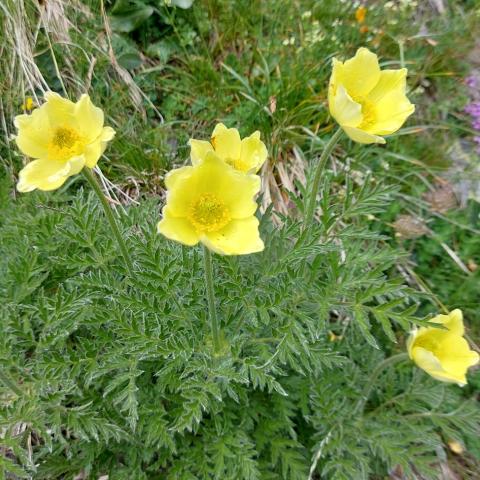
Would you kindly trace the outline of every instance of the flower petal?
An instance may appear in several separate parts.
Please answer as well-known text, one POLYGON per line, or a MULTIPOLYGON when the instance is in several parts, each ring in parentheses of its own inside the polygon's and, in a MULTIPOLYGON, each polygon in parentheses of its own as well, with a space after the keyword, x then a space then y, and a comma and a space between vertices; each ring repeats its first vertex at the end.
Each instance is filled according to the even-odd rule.
POLYGON ((261 182, 259 177, 255 175, 246 175, 236 170, 223 161, 214 152, 209 152, 202 163, 194 167, 187 166, 173 171, 166 177, 166 185, 168 189, 167 203, 172 214, 177 217, 187 216, 194 200, 204 193, 209 193, 213 194, 226 205, 232 218, 244 218, 251 215, 256 211, 257 205, 253 198, 259 191, 261 182))
POLYGON ((436 352, 436 355, 440 361, 444 370, 448 371, 450 373, 460 375, 460 374, 465 375, 468 368, 479 362, 479 356, 477 352, 470 350, 469 344, 463 337, 452 334, 445 337, 436 352))
POLYGON ((106 147, 106 142, 96 141, 86 146, 84 153, 86 160, 86 166, 90 168, 94 168, 97 164, 100 158, 106 147))
POLYGON ((67 162, 43 159, 35 160, 26 165, 19 173, 19 180, 17 184, 17 190, 21 192, 28 192, 37 189, 45 191, 49 191, 57 189, 66 181, 69 176, 79 173, 85 164, 85 159, 83 155, 82 156, 74 157, 67 162))
POLYGON ((354 99, 363 98, 371 92, 378 82, 380 77, 380 69, 377 55, 365 48, 359 48, 356 53, 355 56, 344 62, 342 66, 338 68, 337 74, 337 81, 344 86, 350 96, 354 99))
POLYGON ((463 315, 461 309, 455 309, 447 315, 438 315, 429 321, 436 323, 441 324, 447 328, 450 333, 460 336, 464 335, 463 315))
POLYGON ((86 167, 93 168, 97 165, 98 161, 105 150, 108 142, 115 136, 115 131, 110 127, 104 127, 99 137, 93 142, 85 146, 84 154, 86 161, 86 167))
POLYGON ((111 127, 106 126, 108 127, 103 127, 103 129, 100 135, 100 140, 104 142, 106 142, 111 141, 114 137, 116 133, 114 129, 111 127))
POLYGON ((236 169, 248 173, 246 172, 257 173, 267 159, 268 153, 266 146, 260 139, 260 132, 256 131, 251 135, 241 140, 241 151, 239 161, 235 162, 234 165, 236 169))
POLYGON ((414 347, 412 350, 412 357, 417 365, 428 373, 435 371, 442 371, 442 367, 440 362, 438 358, 431 352, 421 347, 414 347))
POLYGON ((167 207, 164 207, 162 220, 158 223, 157 228, 158 232, 170 239, 184 244, 190 246, 196 245, 199 240, 199 236, 194 228, 187 219, 183 218, 174 217, 170 215, 167 207))
POLYGON ((232 159, 234 160, 240 158, 241 148, 241 139, 238 130, 234 128, 228 128, 223 124, 219 122, 213 130, 211 142, 218 156, 223 160, 232 159))
POLYGON ((49 118, 44 108, 35 109, 30 115, 19 115, 15 117, 14 123, 19 132, 15 139, 20 150, 26 155, 33 158, 39 158, 48 156, 48 143, 50 138, 48 134, 49 126, 49 118))
POLYGON ((361 105, 358 103, 354 102, 347 92, 343 85, 339 85, 336 91, 336 94, 330 96, 331 102, 329 105, 330 112, 335 119, 341 126, 356 127, 361 123, 363 117, 361 105))
POLYGON ((175 169, 174 169, 167 173, 165 180, 165 184, 168 190, 176 189, 177 182, 188 179, 193 174, 194 170, 192 166, 185 166, 175 169))
POLYGON ((90 98, 87 94, 83 94, 74 106, 74 112, 75 122, 81 134, 86 140, 87 144, 98 138, 102 133, 104 121, 104 112, 99 108, 94 106, 90 98))
POLYGON ((385 135, 393 133, 399 129, 404 124, 406 120, 415 110, 415 106, 410 102, 406 96, 406 83, 407 69, 401 69, 397 70, 386 70, 381 72, 379 82, 369 94, 367 99, 373 107, 375 122, 366 129, 368 132, 380 135, 385 135))
POLYGON ((45 97, 46 102, 39 109, 44 109, 49 119, 49 125, 52 129, 58 126, 71 126, 76 127, 75 116, 74 118, 75 103, 62 97, 58 94, 54 92, 46 92, 45 97))
POLYGON ((86 160, 84 155, 78 155, 80 156, 73 157, 69 159, 66 163, 69 167, 68 176, 72 176, 79 173, 82 170, 86 163, 86 160))
POLYGON ((190 155, 193 166, 203 161, 207 153, 213 151, 213 147, 210 142, 200 140, 190 139, 188 143, 191 148, 191 152, 190 155))
POLYGON ((427 373, 437 380, 449 383, 456 383, 460 385, 465 385, 467 382, 465 375, 465 371, 463 374, 453 374, 444 370, 438 358, 431 352, 421 347, 415 347, 413 350, 413 358, 416 364, 427 373))
POLYGON ((349 137, 353 140, 359 143, 366 144, 371 144, 375 143, 384 144, 386 143, 385 139, 379 136, 374 135, 360 129, 351 127, 343 126, 342 128, 349 137))
POLYGON ((467 382, 465 374, 457 375, 452 374, 443 369, 442 365, 433 353, 421 347, 414 348, 414 361, 418 366, 431 376, 437 380, 448 383, 456 383, 460 385, 465 385, 467 382))
POLYGON ((259 222, 256 217, 252 216, 248 218, 239 220, 234 220, 221 230, 216 232, 208 233, 200 239, 207 247, 216 252, 223 255, 238 255, 249 254, 259 252, 264 249, 264 245, 258 230, 259 222))
POLYGON ((196 183, 194 173, 195 171, 193 166, 185 166, 171 171, 166 175, 165 182, 167 189, 167 204, 172 215, 178 217, 183 217, 188 215, 192 202, 197 195, 196 190, 196 183))
POLYGON ((415 341, 419 331, 416 327, 415 329, 411 331, 406 343, 407 350, 409 357, 409 358, 413 360, 413 347, 415 343, 415 341))

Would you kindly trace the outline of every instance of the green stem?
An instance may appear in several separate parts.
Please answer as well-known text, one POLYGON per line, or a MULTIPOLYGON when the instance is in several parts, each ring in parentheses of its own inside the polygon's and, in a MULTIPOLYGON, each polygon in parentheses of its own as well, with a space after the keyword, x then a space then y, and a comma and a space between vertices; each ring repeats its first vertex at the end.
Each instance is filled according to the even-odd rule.
POLYGON ((103 209, 117 242, 125 261, 129 274, 133 276, 133 264, 126 246, 117 224, 112 210, 93 172, 90 168, 86 167, 82 171, 85 177, 101 202, 103 209))
POLYGON ((315 211, 316 203, 321 177, 331 153, 333 149, 338 142, 344 131, 339 127, 337 130, 327 143, 317 164, 311 188, 308 195, 306 211, 304 221, 304 230, 310 227, 311 223, 312 223, 315 211))
POLYGON ((380 362, 377 366, 372 372, 368 379, 362 392, 359 400, 354 410, 354 413, 362 412, 369 397, 376 381, 380 374, 388 367, 395 364, 409 359, 408 353, 403 352, 387 358, 380 362))
POLYGON ((19 398, 20 397, 24 394, 23 393, 19 387, 3 372, 5 371, 0 370, 0 381, 16 394, 19 398))
POLYGON ((204 265, 205 273, 206 289, 208 304, 211 327, 211 332, 213 340, 214 350, 215 353, 218 353, 220 349, 220 342, 219 331, 216 312, 213 280, 212 261, 212 255, 209 249, 205 246, 203 247, 204 253, 204 265))

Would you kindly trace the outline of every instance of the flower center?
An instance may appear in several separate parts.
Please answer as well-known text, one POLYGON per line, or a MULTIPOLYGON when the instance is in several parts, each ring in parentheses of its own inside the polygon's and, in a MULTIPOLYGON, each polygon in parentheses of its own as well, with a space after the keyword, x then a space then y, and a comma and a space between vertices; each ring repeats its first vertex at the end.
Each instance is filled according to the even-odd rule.
POLYGON ((425 349, 435 354, 435 353, 438 349, 439 345, 438 341, 432 339, 428 337, 426 338, 421 338, 416 341, 415 346, 417 346, 425 349))
POLYGON ((209 193, 203 193, 197 200, 193 202, 190 208, 188 218, 198 231, 211 232, 217 231, 224 227, 231 219, 229 210, 226 205, 213 194, 209 193))
POLYGON ((82 138, 77 132, 77 131, 69 127, 57 127, 54 132, 51 141, 49 142, 48 149, 49 155, 52 159, 61 160, 65 160, 79 154, 82 148, 82 138))
POLYGON ((372 126, 376 121, 376 115, 374 105, 373 103, 367 100, 357 102, 362 105, 362 111, 363 119, 361 123, 358 128, 362 130, 365 130, 372 126))
POLYGON ((230 159, 226 159, 226 162, 230 165, 237 170, 245 173, 249 171, 251 167, 248 162, 243 161, 240 159, 234 159, 236 160, 230 159))
POLYGON ((435 332, 435 336, 429 335, 425 335, 421 337, 415 342, 415 346, 421 347, 434 354, 438 359, 442 359, 444 352, 444 348, 445 342, 448 332, 446 331, 439 331, 435 332))

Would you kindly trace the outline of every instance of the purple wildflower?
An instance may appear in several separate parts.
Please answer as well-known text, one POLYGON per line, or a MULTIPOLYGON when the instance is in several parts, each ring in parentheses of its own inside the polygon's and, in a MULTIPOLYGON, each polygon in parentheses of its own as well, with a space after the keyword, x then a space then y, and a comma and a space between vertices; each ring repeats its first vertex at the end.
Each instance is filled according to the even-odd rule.
POLYGON ((476 89, 478 85, 478 79, 475 75, 471 75, 465 78, 465 83, 468 87, 472 89, 476 89))
POLYGON ((472 102, 465 107, 464 111, 474 117, 480 116, 480 102, 472 102))

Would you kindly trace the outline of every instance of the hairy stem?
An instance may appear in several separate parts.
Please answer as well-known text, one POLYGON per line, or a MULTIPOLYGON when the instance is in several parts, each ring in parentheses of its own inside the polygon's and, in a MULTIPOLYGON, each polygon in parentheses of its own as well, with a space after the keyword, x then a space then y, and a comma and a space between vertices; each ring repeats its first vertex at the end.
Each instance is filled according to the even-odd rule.
POLYGON ((372 372, 368 379, 362 392, 359 400, 354 410, 354 413, 359 413, 363 410, 368 399, 374 386, 376 381, 381 373, 388 367, 395 364, 409 359, 407 352, 403 352, 387 358, 380 362, 377 366, 372 372))
POLYGON ((338 142, 344 131, 339 127, 328 142, 317 164, 312 184, 307 197, 307 204, 304 222, 304 230, 310 227, 315 213, 316 201, 320 184, 321 177, 331 153, 333 149, 338 142))
POLYGON ((218 353, 220 349, 220 342, 219 331, 216 312, 214 290, 212 264, 212 255, 209 249, 205 246, 203 247, 204 257, 204 269, 205 273, 206 289, 211 327, 211 332, 213 340, 214 352, 218 353))
POLYGON ((113 212, 93 172, 90 168, 86 167, 82 170, 85 177, 96 194, 100 201, 106 216, 119 247, 130 275, 133 275, 133 264, 126 246, 115 219, 113 212))

